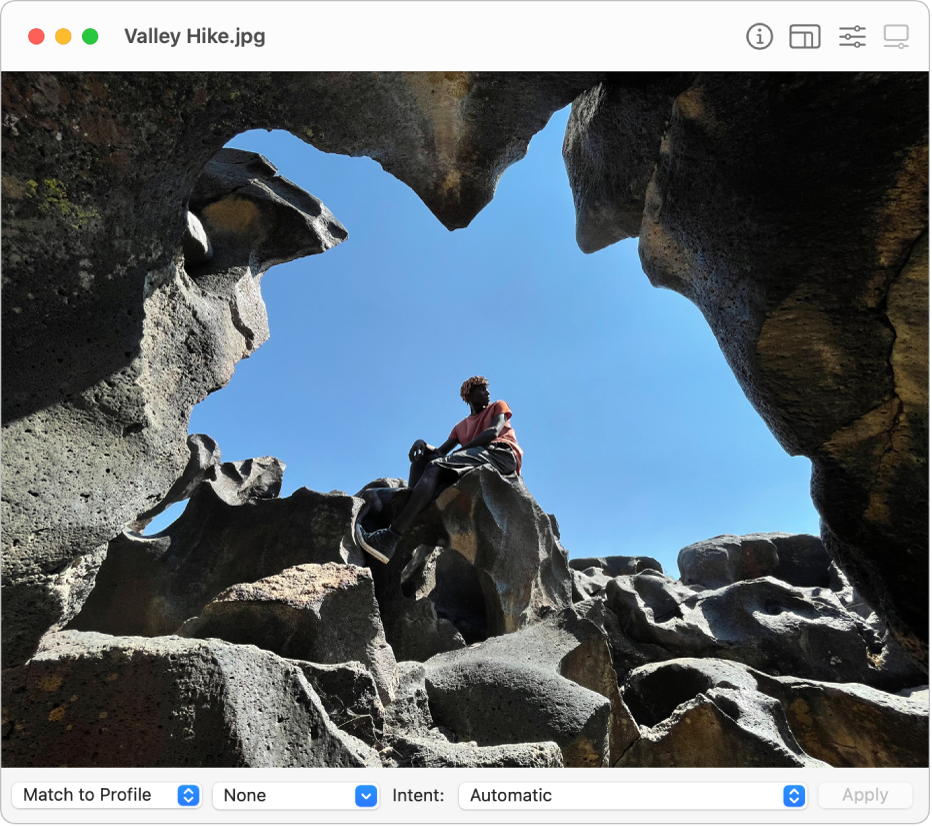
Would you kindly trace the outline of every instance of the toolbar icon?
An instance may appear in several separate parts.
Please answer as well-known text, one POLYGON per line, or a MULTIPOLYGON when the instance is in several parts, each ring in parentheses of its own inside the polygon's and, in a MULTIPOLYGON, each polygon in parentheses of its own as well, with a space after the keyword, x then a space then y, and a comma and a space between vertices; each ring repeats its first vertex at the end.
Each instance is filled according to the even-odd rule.
POLYGON ((821 29, 819 25, 813 24, 794 24, 790 26, 790 47, 794 49, 816 49, 820 48, 821 42, 821 29))
POLYGON ((857 48, 865 47, 867 45, 866 40, 866 34, 861 34, 866 31, 866 27, 858 25, 855 26, 840 27, 839 32, 840 46, 847 46, 857 48))
POLYGON ((884 25, 884 33, 885 47, 902 49, 908 47, 909 29, 908 25, 884 25))
POLYGON ((783 801, 785 806, 791 808, 804 808, 806 800, 806 791, 804 786, 800 785, 789 785, 784 787, 783 801))
POLYGON ((771 44, 773 40, 773 33, 770 27, 762 23, 758 23, 751 26, 748 30, 746 36, 746 40, 751 47, 757 50, 762 50, 768 48, 771 44))

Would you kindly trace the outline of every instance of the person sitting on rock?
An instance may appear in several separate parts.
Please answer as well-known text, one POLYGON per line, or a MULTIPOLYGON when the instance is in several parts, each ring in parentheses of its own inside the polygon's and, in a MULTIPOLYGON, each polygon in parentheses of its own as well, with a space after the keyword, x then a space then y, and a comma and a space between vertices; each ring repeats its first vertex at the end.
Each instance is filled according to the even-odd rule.
POLYGON ((440 486, 455 482, 458 478, 480 467, 489 466, 503 475, 520 474, 523 452, 517 442, 514 431, 509 422, 513 414, 506 402, 500 400, 490 405, 489 382, 484 376, 473 376, 462 383, 460 397, 470 406, 471 414, 456 424, 447 440, 438 447, 433 447, 421 439, 416 440, 409 452, 410 465, 409 486, 412 490, 409 500, 389 527, 370 532, 364 530, 357 521, 355 533, 357 542, 365 551, 383 563, 390 560, 401 538, 419 513, 430 504, 440 486), (463 445, 459 450, 449 453, 456 445, 463 445))

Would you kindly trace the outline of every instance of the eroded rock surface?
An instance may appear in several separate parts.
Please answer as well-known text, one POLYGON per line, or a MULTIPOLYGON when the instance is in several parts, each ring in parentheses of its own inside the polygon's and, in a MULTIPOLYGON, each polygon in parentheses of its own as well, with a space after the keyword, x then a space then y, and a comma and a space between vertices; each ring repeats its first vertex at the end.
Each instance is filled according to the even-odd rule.
POLYGON ((653 284, 679 291, 701 309, 745 394, 787 452, 812 458, 812 495, 823 521, 822 538, 860 592, 913 654, 925 662, 928 630, 928 127, 926 115, 928 77, 924 74, 725 74, 702 74, 676 98, 647 195, 639 247, 643 268, 653 284), (850 170, 864 170, 853 187, 850 170))
POLYGON ((65 631, 46 638, 40 651, 24 666, 4 671, 3 702, 4 735, 2 751, 5 766, 164 767, 268 767, 379 766, 375 751, 333 726, 300 669, 272 654, 247 646, 172 638, 147 639, 65 631))
POLYGON ((611 704, 609 743, 609 760, 614 762, 637 736, 637 730, 629 712, 622 702, 605 633, 594 623, 578 616, 571 607, 512 634, 492 638, 461 651, 438 655, 424 664, 429 676, 437 668, 495 661, 545 669, 562 676, 605 697, 611 704))
POLYGON ((712 659, 681 659, 645 666, 632 672, 624 684, 624 698, 641 727, 641 737, 625 756, 625 765, 695 765, 722 766, 775 765, 767 760, 785 760, 784 765, 817 765, 817 760, 838 767, 896 767, 925 766, 928 762, 929 711, 923 703, 853 683, 831 683, 770 676, 741 664, 712 659), (769 741, 771 756, 766 755, 769 741))
MULTIPOLYGON (((46 630, 66 623, 71 601, 61 599, 63 569, 78 557, 86 558, 141 515, 145 523, 187 466, 192 473, 211 464, 208 446, 186 447, 188 417, 194 405, 229 381, 235 364, 268 339, 268 326, 259 287, 263 273, 271 265, 328 249, 347 237, 345 229, 317 199, 281 178, 263 157, 247 152, 254 162, 233 200, 256 220, 231 224, 210 261, 211 280, 200 282, 182 266, 181 245, 187 221, 184 204, 207 157, 192 147, 162 156, 153 144, 171 144, 182 137, 161 118, 157 136, 136 131, 153 112, 134 90, 124 112, 100 81, 77 75, 60 79, 47 74, 27 93, 10 77, 4 84, 5 124, 19 124, 5 135, 4 228, 12 242, 3 261, 4 396, 3 603, 4 664, 23 662, 46 630), (89 133, 101 136, 100 129, 112 137, 122 131, 119 147, 101 154, 89 133), (48 145, 50 118, 69 122, 48 145), (54 236, 57 244, 33 249, 34 240, 54 236), (146 159, 134 158, 136 137, 146 159), (174 179, 169 171, 178 164, 185 170, 174 179), (75 126, 88 117, 95 125, 75 126), (281 224, 290 231, 275 234, 281 224)), ((210 168, 222 171, 229 164, 221 158, 211 161, 210 168)), ((231 193, 218 187, 214 195, 221 200, 231 193)))
POLYGON ((236 585, 225 590, 206 605, 199 615, 185 622, 179 631, 181 637, 216 638, 239 644, 254 645, 286 658, 329 664, 358 661, 371 670, 383 702, 392 701, 396 682, 394 654, 385 639, 369 570, 351 565, 329 563, 322 565, 309 564, 289 568, 278 574, 255 582, 236 585))
POLYGON ((176 633, 183 622, 201 613, 206 604, 230 586, 257 581, 304 563, 362 563, 362 555, 352 539, 352 524, 361 502, 342 494, 322 494, 303 488, 283 499, 245 499, 242 504, 230 505, 207 482, 199 487, 180 517, 163 532, 147 538, 124 532, 110 543, 107 557, 98 574, 95 589, 70 627, 119 635, 136 634, 147 636, 176 633))
POLYGON ((770 577, 739 582, 714 590, 695 591, 650 571, 632 577, 618 577, 607 585, 607 603, 618 619, 622 631, 636 642, 654 644, 679 657, 717 657, 745 663, 774 675, 790 675, 828 681, 855 682, 896 689, 919 682, 923 672, 915 664, 884 661, 884 643, 860 617, 849 612, 828 589, 794 587, 770 577))
POLYGON ((426 685, 432 712, 437 723, 453 731, 459 740, 474 741, 481 746, 554 741, 560 747, 565 765, 572 767, 596 767, 609 765, 609 741, 611 705, 608 699, 538 665, 506 662, 494 657, 475 656, 464 660, 444 659, 428 661, 426 685))
POLYGON ((832 563, 819 537, 804 534, 768 533, 739 536, 725 535, 690 545, 680 550, 677 559, 681 581, 685 584, 714 589, 740 581, 770 576, 794 586, 828 588, 832 583, 832 563))
MULTIPOLYGON (((503 477, 491 468, 479 468, 444 490, 430 507, 415 521, 390 563, 374 567, 377 595, 385 622, 387 637, 401 659, 426 659, 437 652, 462 648, 461 636, 452 622, 459 621, 472 640, 512 632, 530 623, 545 612, 571 605, 571 580, 566 553, 554 533, 551 519, 538 505, 519 476, 503 477), (425 569, 426 560, 415 557, 418 550, 438 547, 455 551, 467 565, 448 557, 425 569), (415 608, 405 592, 404 578, 413 597, 420 591, 432 595, 419 598, 415 608), (452 586, 442 584, 446 569, 459 580, 452 586), (476 603, 481 592, 483 603, 482 616, 476 603), (443 619, 446 610, 451 619, 443 619)), ((407 500, 410 491, 403 487, 366 487, 357 494, 366 504, 359 516, 367 530, 388 525, 407 500)))

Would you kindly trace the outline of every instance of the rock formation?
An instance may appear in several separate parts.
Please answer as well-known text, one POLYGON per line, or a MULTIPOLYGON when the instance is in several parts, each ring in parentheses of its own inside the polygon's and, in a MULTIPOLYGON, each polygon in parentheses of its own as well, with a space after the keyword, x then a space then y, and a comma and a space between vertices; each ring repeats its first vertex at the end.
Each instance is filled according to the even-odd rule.
POLYGON ((508 765, 922 766, 927 743, 928 511, 928 77, 920 73, 849 74, 349 73, 4 74, 2 79, 3 571, 4 760, 6 765, 508 765), (259 283, 271 265, 328 250, 348 233, 320 201, 280 176, 269 159, 222 146, 247 128, 282 128, 324 151, 370 156, 413 189, 448 228, 464 227, 492 197, 498 179, 555 111, 575 99, 564 148, 583 252, 638 234, 644 271, 654 285, 675 289, 701 309, 745 393, 787 452, 813 459, 812 494, 823 521, 821 541, 774 535, 716 538, 682 550, 680 582, 665 576, 651 559, 585 558, 570 570, 554 519, 539 508, 522 483, 479 470, 446 490, 418 521, 393 563, 372 569, 377 612, 351 528, 385 524, 409 493, 384 479, 353 496, 304 490, 279 499, 283 464, 269 457, 224 465, 210 437, 187 437, 189 412, 270 335, 259 283), (274 596, 294 568, 350 582, 354 617, 378 642, 329 655, 325 647, 294 649, 258 632, 249 644, 167 636, 227 610, 255 611, 283 626, 324 615, 326 600, 274 596), (185 514, 162 534, 143 538, 137 531, 169 503, 187 499, 185 514), (141 717, 129 719, 140 697, 153 699, 141 717), (505 726, 507 708, 528 710, 505 726), (504 721, 492 732, 482 713, 504 721))

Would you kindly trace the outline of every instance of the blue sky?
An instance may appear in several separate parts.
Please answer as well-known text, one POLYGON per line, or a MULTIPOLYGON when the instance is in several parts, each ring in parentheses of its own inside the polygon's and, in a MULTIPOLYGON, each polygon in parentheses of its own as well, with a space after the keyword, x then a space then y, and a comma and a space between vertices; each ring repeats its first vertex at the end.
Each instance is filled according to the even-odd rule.
MULTIPOLYGON (((272 337, 251 358, 240 363, 230 384, 194 408, 189 431, 208 433, 219 442, 225 461, 272 454, 287 463, 283 496, 302 486, 353 493, 375 477, 407 475, 407 450, 416 438, 439 445, 468 410, 457 394, 462 380, 477 373, 489 377, 492 399, 505 398, 514 412, 512 423, 525 453, 523 479, 542 507, 559 518, 563 543, 572 555, 653 555, 676 577, 676 553, 685 545, 723 533, 778 531, 818 533, 818 518, 809 496, 810 460, 786 455, 744 397, 699 310, 677 293, 652 288, 640 267, 635 239, 587 256, 576 247, 572 198, 561 153, 568 107, 532 140, 527 157, 505 171, 494 199, 465 230, 447 231, 409 188, 368 159, 324 154, 284 132, 252 132, 237 137, 228 145, 264 154, 287 177, 321 199, 349 231, 349 239, 329 252, 273 268, 262 278, 272 337)), ((178 516, 180 504, 150 526, 150 534, 178 516)))

